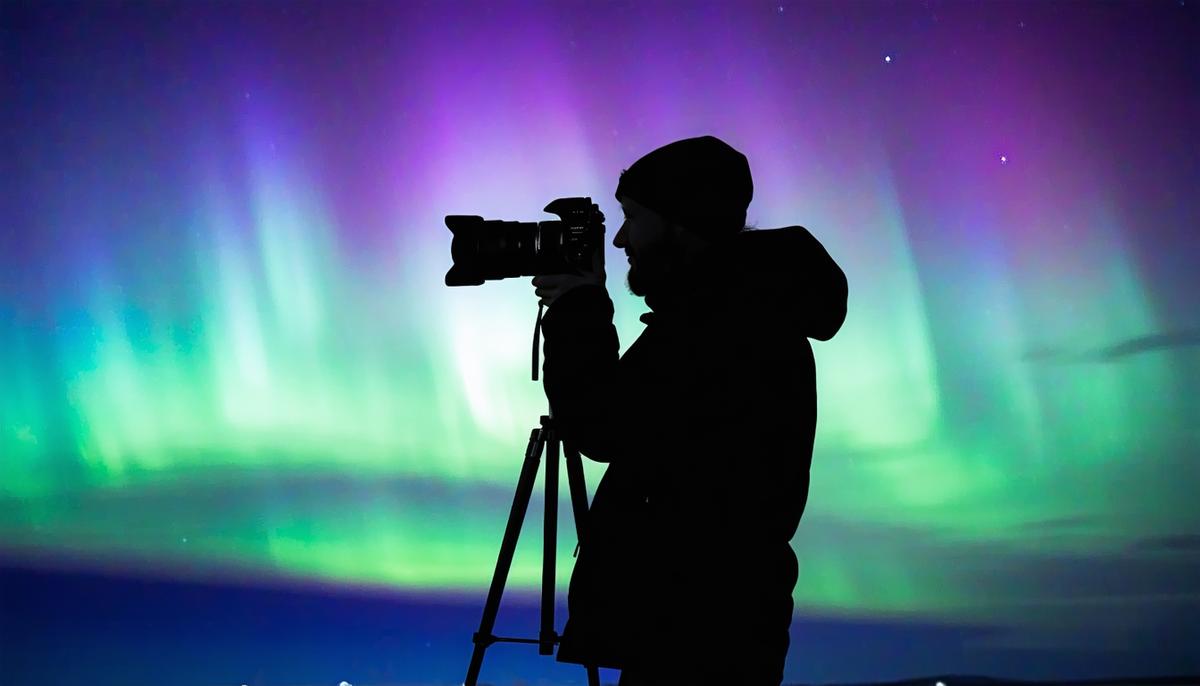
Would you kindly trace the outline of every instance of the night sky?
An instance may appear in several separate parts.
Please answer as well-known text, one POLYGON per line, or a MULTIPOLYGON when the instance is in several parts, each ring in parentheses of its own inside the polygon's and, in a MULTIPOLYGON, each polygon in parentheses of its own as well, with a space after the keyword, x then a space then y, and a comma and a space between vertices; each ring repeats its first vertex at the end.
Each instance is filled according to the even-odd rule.
MULTIPOLYGON (((624 289, 625 257, 614 247, 617 176, 643 154, 677 139, 714 134, 748 156, 756 188, 746 219, 760 230, 802 224, 823 242, 850 280, 849 314, 837 338, 815 345, 820 406, 808 509, 793 543, 801 564, 786 681, 854 681, 957 672, 1036 679, 1200 672, 1200 170, 1200 0, 1126 2, 278 2, 3 3, 0 14, 0 682, 71 684, 423 685, 461 683, 528 437, 547 407, 541 384, 530 379, 530 347, 538 303, 527 278, 450 289, 448 213, 537 222, 552 198, 590 195, 608 217, 608 276, 622 352, 640 335, 645 304, 624 289)), ((512 597, 497 632, 536 634, 542 499, 535 499, 511 577, 512 597)), ((490 648, 482 679, 495 684, 584 683, 583 671, 516 645, 490 648)), ((563 484, 558 589, 564 595, 575 540, 563 484)), ((591 489, 605 466, 587 463, 591 489)))

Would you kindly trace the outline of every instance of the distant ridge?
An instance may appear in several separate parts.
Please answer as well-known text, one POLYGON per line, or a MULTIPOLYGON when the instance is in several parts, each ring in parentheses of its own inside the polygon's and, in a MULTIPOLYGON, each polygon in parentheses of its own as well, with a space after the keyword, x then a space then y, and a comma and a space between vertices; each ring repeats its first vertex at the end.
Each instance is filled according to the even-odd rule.
MULTIPOLYGON (((819 686, 932 686, 939 683, 949 686, 1126 686, 1200 686, 1200 675, 1161 676, 1151 677, 1127 677, 1110 679, 1062 680, 1024 680, 995 678, 976 675, 958 675, 948 674, 882 682, 827 682, 819 686)), ((787 686, 812 686, 798 683, 787 686)))

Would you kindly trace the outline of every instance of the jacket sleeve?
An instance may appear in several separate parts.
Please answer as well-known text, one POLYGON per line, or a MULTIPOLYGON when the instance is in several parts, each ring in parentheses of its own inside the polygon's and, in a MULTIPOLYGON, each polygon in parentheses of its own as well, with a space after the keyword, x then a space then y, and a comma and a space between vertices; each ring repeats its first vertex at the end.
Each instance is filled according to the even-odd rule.
POLYGON ((632 443, 641 439, 638 421, 641 416, 633 405, 644 395, 639 388, 639 381, 622 372, 619 355, 619 341, 613 322, 613 304, 604 287, 588 285, 571 289, 556 299, 542 319, 542 331, 544 338, 543 384, 552 412, 562 438, 588 457, 599 462, 610 462, 627 452, 632 443))

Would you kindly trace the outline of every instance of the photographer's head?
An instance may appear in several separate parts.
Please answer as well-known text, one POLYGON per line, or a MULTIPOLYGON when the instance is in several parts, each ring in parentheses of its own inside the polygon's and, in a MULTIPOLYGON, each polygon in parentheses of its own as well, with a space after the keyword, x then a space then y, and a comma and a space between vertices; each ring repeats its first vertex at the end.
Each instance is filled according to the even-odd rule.
POLYGON ((672 281, 682 266, 693 259, 711 242, 708 238, 687 230, 677 223, 671 222, 653 210, 626 196, 620 196, 620 201, 625 218, 613 241, 614 246, 624 251, 628 257, 629 269, 626 284, 632 295, 643 296, 661 291, 663 285, 672 281))
POLYGON ((741 231, 744 227, 747 207, 754 193, 747 157, 712 135, 677 141, 661 147, 642 157, 621 174, 616 193, 626 217, 612 244, 631 257, 628 286, 631 293, 640 296, 656 293, 679 273, 680 269, 713 241, 741 231))

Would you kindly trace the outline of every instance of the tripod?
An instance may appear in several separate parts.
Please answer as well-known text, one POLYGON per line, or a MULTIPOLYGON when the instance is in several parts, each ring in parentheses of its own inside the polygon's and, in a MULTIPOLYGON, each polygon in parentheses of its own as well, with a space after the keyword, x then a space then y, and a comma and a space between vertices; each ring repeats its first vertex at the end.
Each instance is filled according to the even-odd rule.
MULTIPOLYGON (((559 439, 551 415, 540 416, 540 426, 532 430, 479 629, 473 636, 474 647, 464 686, 476 686, 485 651, 492 643, 503 642, 538 644, 540 655, 551 655, 560 639, 554 628, 555 600, 555 570, 557 527, 559 439), (538 639, 498 637, 492 634, 501 598, 530 499, 544 446, 548 446, 545 467, 545 481, 542 584, 540 633, 538 639)), ((588 507, 581 457, 577 449, 565 448, 567 475, 578 540, 582 541, 582 523, 588 507)), ((599 686, 598 666, 587 665, 588 686, 599 686)))

